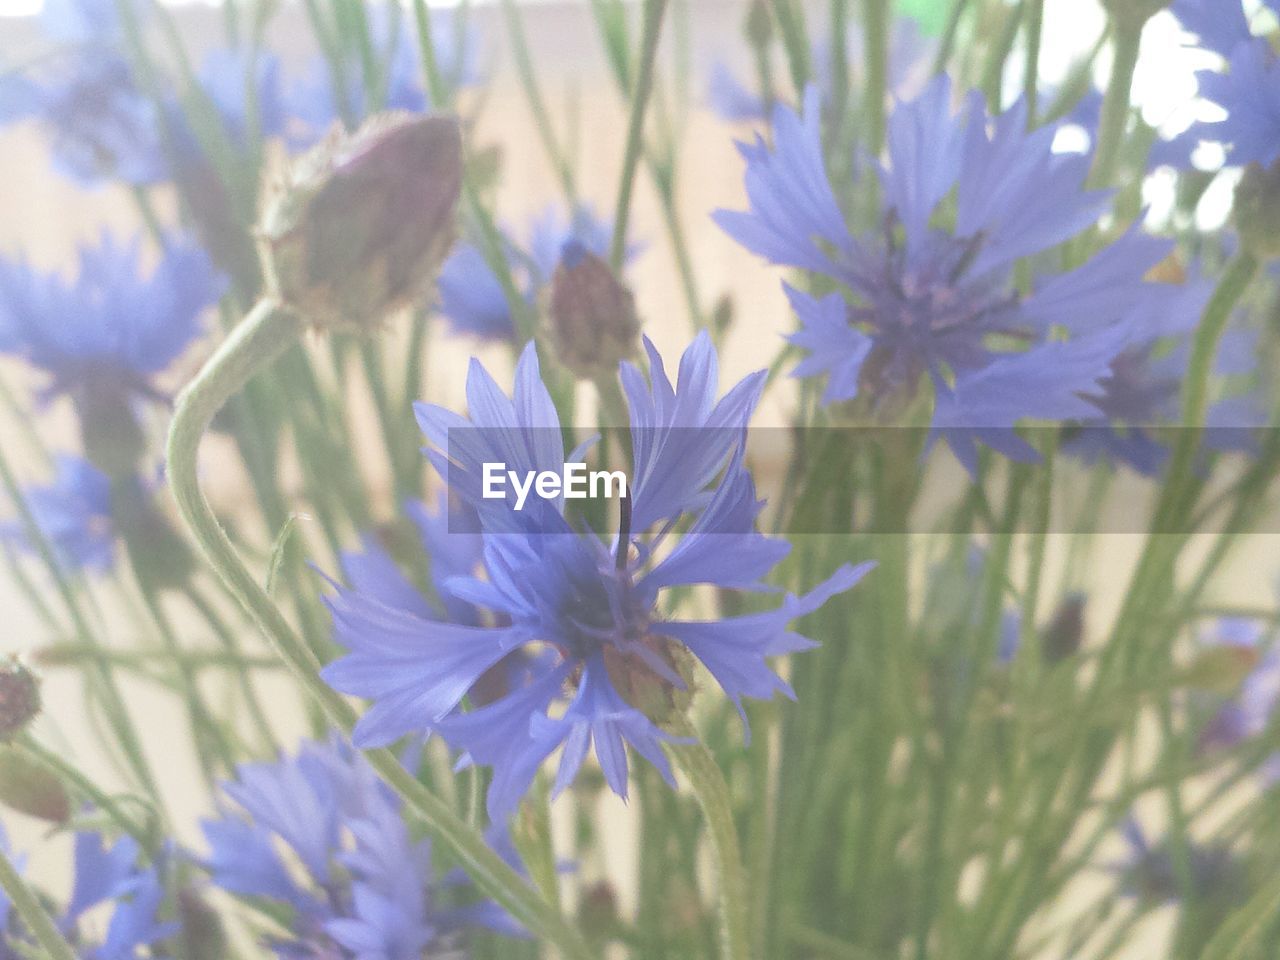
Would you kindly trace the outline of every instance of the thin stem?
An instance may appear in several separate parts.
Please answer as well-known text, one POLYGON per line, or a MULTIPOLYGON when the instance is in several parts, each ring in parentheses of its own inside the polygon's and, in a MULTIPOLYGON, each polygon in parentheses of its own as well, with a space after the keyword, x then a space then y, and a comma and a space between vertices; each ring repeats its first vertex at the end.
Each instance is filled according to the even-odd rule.
POLYGON ((1026 26, 1027 36, 1026 59, 1024 77, 1024 98, 1028 129, 1035 129, 1037 121, 1039 65, 1044 11, 1044 0, 1025 0, 1027 8, 1026 26))
POLYGON ((959 30, 961 20, 970 0, 953 0, 935 59, 933 69, 933 74, 939 74, 944 71, 954 49, 959 30))
MULTIPOLYGON (((750 926, 748 920, 748 889, 740 855, 738 838, 728 786, 710 751, 700 742, 667 744, 666 748, 678 767, 685 775, 704 815, 717 867, 721 919, 720 934, 722 960, 750 960, 750 926)), ((696 733, 687 718, 681 717, 671 724, 674 733, 683 738, 692 738, 696 733)))
POLYGON ((36 896, 20 877, 4 849, 0 846, 0 884, 27 929, 33 934, 43 950, 54 960, 77 960, 76 953, 59 932, 53 920, 40 904, 36 896))
MULTIPOLYGON (((277 652, 334 726, 349 737, 357 718, 352 705, 319 678, 317 660, 239 558, 199 487, 196 468, 199 443, 219 409, 257 372, 265 368, 296 342, 302 331, 302 320, 284 305, 268 298, 260 301, 228 337, 178 399, 168 441, 168 467, 171 489, 183 519, 206 559, 257 624, 277 652)), ((420 817, 428 829, 455 857, 480 888, 537 937, 573 960, 586 960, 593 955, 581 937, 444 802, 419 783, 387 748, 365 752, 371 765, 420 817)))
POLYGON ((1142 25, 1114 20, 1113 25, 1113 64, 1101 112, 1098 141, 1089 186, 1098 187, 1110 185, 1114 179, 1130 113, 1132 81, 1139 54, 1142 25))
POLYGON ((889 18, 888 0, 865 0, 866 63, 865 116, 869 128, 868 139, 871 156, 877 157, 882 149, 885 129, 885 106, 887 86, 889 18))
POLYGON ((550 114, 541 93, 525 34, 521 17, 514 0, 503 0, 502 5, 521 85, 545 152, 554 169, 566 198, 572 207, 577 195, 571 165, 561 149, 551 122, 550 114))
POLYGON ((636 173, 643 150, 644 123, 649 99, 653 84, 656 57, 667 0, 646 0, 639 72, 632 93, 632 109, 628 130, 621 182, 615 214, 614 229, 610 251, 610 263, 615 272, 621 269, 625 255, 627 228, 636 173))

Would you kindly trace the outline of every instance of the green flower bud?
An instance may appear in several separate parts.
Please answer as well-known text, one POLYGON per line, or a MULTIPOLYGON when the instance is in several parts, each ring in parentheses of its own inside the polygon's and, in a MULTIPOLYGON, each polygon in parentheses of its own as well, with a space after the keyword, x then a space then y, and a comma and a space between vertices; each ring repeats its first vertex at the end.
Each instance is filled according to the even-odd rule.
POLYGON ((61 780, 46 768, 14 747, 0 745, 0 802, 10 809, 52 823, 65 823, 71 818, 71 802, 61 780))
POLYGON ((614 938, 618 934, 620 927, 616 892, 608 880, 600 880, 587 887, 583 892, 579 907, 579 926, 592 942, 602 943, 614 938))
POLYGON ((1264 261, 1280 256, 1280 162, 1266 169, 1255 163, 1246 169, 1236 189, 1234 205, 1234 220, 1244 249, 1258 259, 1264 261))
POLYGON ((326 329, 370 330, 395 311, 424 300, 455 237, 455 215, 462 184, 462 146, 459 120, 449 115, 420 116, 397 112, 376 115, 350 136, 336 131, 299 160, 265 207, 257 232, 268 290, 310 322, 326 329))
POLYGON ((0 741, 9 741, 23 730, 40 713, 41 701, 38 679, 32 671, 14 657, 0 660, 0 741))
POLYGON ((1042 645, 1043 657, 1047 662, 1055 663, 1073 656, 1080 649, 1084 632, 1084 615, 1086 600, 1083 594, 1075 593, 1065 597, 1042 633, 1042 645))
POLYGON ((566 368, 584 379, 594 379, 611 376, 620 361, 634 355, 638 342, 639 326, 632 294, 618 280, 606 262, 588 251, 578 241, 570 241, 565 247, 552 282, 549 307, 554 343, 560 360, 566 368))

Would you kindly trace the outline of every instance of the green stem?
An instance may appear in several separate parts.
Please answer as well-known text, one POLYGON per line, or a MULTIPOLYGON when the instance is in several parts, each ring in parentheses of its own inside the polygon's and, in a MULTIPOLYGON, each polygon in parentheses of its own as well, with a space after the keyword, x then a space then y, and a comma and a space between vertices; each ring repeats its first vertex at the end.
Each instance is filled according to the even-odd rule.
POLYGON ((41 947, 53 960, 77 960, 76 953, 59 932, 53 920, 40 904, 35 895, 21 878, 4 850, 0 847, 0 884, 27 929, 33 933, 41 947))
POLYGON ((1113 61, 1111 73, 1102 108, 1097 146, 1090 178, 1090 187, 1110 186, 1114 179, 1124 139, 1131 106, 1131 87, 1139 53, 1142 26, 1114 20, 1113 61))
MULTIPOLYGON (((739 849, 739 843, 728 786, 710 751, 700 742, 667 744, 666 748, 678 767, 686 776, 705 818, 717 868, 721 917, 720 934, 722 960, 750 960, 750 926, 748 920, 748 889, 739 849)), ((683 738, 691 738, 697 735, 687 718, 681 717, 671 724, 673 732, 683 738)))
POLYGON ((1027 8, 1026 27, 1027 33, 1026 46, 1026 59, 1024 77, 1024 99, 1026 107, 1028 129, 1034 129, 1037 124, 1036 116, 1037 112, 1039 66, 1044 10, 1044 0, 1025 0, 1027 8))
POLYGON ((647 107, 653 84, 656 57, 667 0, 646 0, 639 72, 632 93, 632 108, 628 130, 622 175, 615 214, 614 229, 610 251, 610 263, 615 273, 621 269, 625 255, 627 227, 636 174, 643 150, 643 133, 647 107))
MULTIPOLYGON (((179 397, 168 439, 168 470, 171 489, 181 515, 208 562, 244 607, 304 688, 316 700, 330 722, 349 737, 357 714, 347 701, 318 677, 318 662, 237 555, 200 488, 196 468, 199 443, 215 415, 246 382, 296 342, 302 331, 302 320, 282 304, 265 298, 242 320, 179 397)), ((388 748, 365 753, 371 765, 422 820, 428 829, 455 857, 480 888, 538 938, 572 960, 587 960, 593 955, 578 933, 441 800, 415 779, 388 748)))
POLYGON ((514 0, 503 0, 502 5, 520 82, 545 152, 552 165, 559 180, 566 199, 571 206, 575 204, 577 195, 571 165, 561 149, 552 125, 549 112, 542 96, 525 34, 521 17, 514 0))
POLYGON ((935 59, 933 67, 933 74, 939 74, 944 71, 955 47, 961 20, 970 0, 953 0, 935 59))
POLYGON ((887 87, 889 16, 888 0, 865 0, 866 63, 865 116, 868 127, 868 140, 872 157, 878 157, 883 145, 885 129, 885 107, 887 87))

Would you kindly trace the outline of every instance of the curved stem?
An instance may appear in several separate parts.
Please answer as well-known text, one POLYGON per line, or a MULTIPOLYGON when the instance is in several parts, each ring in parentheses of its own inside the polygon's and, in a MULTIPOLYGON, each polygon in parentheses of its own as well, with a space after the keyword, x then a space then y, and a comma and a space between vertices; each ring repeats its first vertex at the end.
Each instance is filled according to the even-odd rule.
MULTIPOLYGON (((750 958, 747 885, 740 854, 738 837, 728 787, 722 773, 708 749, 700 742, 667 744, 666 748, 679 768, 686 776, 704 815, 717 866, 721 918, 720 935, 722 960, 746 960, 750 958)), ((682 737, 693 737, 695 733, 687 718, 681 717, 672 725, 673 732, 682 737)))
MULTIPOLYGON (((301 330, 301 319, 281 303, 265 298, 245 317, 179 397, 168 437, 168 472, 171 489, 182 516, 204 556, 261 629, 277 653, 316 702, 332 724, 349 736, 357 718, 352 705, 319 678, 316 658, 241 561, 203 495, 196 475, 196 456, 200 441, 217 411, 253 376, 294 344, 301 330)), ((593 955, 579 934, 442 801, 415 779, 388 748, 365 752, 366 759, 421 819, 429 830, 458 860, 478 886, 535 936, 573 960, 589 960, 593 955)))
POLYGON ((35 895, 18 874, 4 849, 0 846, 0 885, 26 927, 35 937, 41 948, 54 960, 77 960, 75 952, 59 932, 53 920, 40 904, 35 895))

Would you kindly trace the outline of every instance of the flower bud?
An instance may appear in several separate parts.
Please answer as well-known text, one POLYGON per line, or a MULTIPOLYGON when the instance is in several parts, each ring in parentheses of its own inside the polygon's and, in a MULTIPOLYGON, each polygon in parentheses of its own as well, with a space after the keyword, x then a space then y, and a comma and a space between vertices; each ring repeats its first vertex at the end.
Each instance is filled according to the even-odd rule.
POLYGON ((374 116, 352 135, 336 131, 296 162, 286 181, 266 204, 257 232, 268 290, 319 328, 368 331, 393 312, 424 299, 455 236, 455 214, 462 182, 462 148, 459 121, 450 115, 421 116, 395 112, 374 116))
POLYGON ((1256 163, 1247 167, 1236 189, 1234 205, 1234 220, 1243 248, 1257 259, 1265 261, 1280 256, 1280 162, 1267 169, 1256 163))
POLYGON ((71 802, 61 780, 47 768, 14 747, 0 745, 0 803, 14 811, 52 823, 65 823, 71 818, 71 802))
POLYGON ((1042 638, 1043 658, 1050 663, 1056 663, 1074 655, 1081 646, 1084 630, 1084 614, 1086 599, 1083 594, 1073 593, 1063 599, 1043 633, 1042 638))
POLYGON ((579 926, 591 941, 601 943, 610 939, 617 935, 619 928, 619 918, 616 892, 608 880, 600 880, 587 887, 583 892, 579 907, 579 926))
POLYGON ((684 648, 657 637, 648 637, 641 641, 648 649, 649 656, 645 658, 610 647, 604 649, 604 659, 611 683, 625 701, 659 725, 667 723, 676 715, 687 712, 692 699, 692 678, 694 671, 690 656, 684 648), (653 667, 655 662, 661 662, 666 668, 661 674, 653 667), (682 686, 673 682, 674 678, 680 678, 682 686))
POLYGON ((0 742, 11 740, 27 726, 41 710, 41 700, 38 680, 31 670, 15 658, 11 657, 0 662, 0 742))
POLYGON ((591 253, 579 241, 571 240, 565 244, 552 282, 549 309, 555 346, 560 360, 570 370, 581 377, 591 379, 611 375, 619 362, 633 355, 637 344, 639 326, 632 294, 621 284, 605 261, 591 253))

